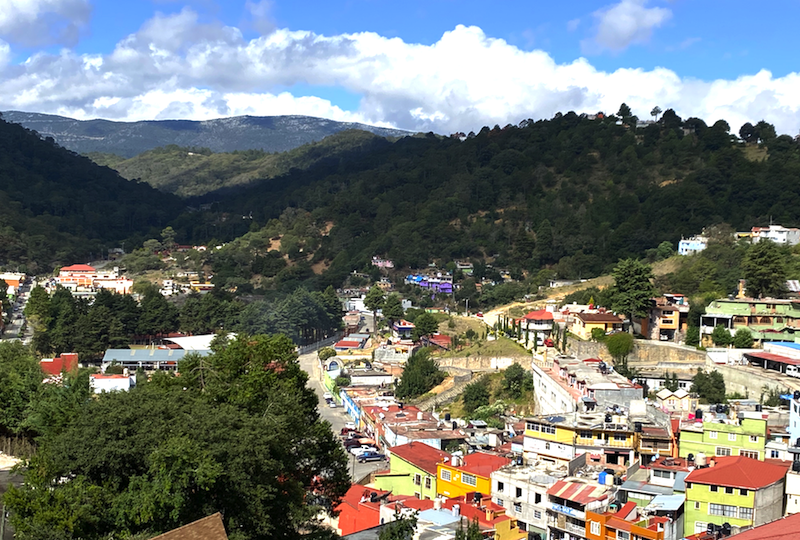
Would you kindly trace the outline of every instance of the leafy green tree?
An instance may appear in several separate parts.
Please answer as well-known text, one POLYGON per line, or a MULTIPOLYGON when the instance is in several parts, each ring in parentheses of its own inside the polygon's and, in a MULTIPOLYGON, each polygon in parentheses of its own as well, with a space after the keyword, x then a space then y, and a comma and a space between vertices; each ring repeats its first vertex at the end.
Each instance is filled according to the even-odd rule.
POLYGON ((754 298, 761 298, 765 296, 779 297, 785 291, 787 275, 786 270, 785 256, 781 248, 775 242, 763 240, 752 245, 749 249, 742 263, 742 269, 746 282, 748 294, 754 298))
POLYGON ((440 370, 438 364, 431 356, 430 352, 427 348, 419 351, 408 359, 405 365, 401 378, 395 391, 397 397, 403 399, 417 397, 427 392, 443 381, 445 377, 445 373, 440 370))
POLYGON ((606 334, 604 329, 600 328, 593 328, 591 331, 591 337, 592 341, 599 342, 603 342, 606 338, 606 334))
POLYGON ((713 343, 718 346, 725 347, 733 343, 733 338, 730 333, 728 329, 721 325, 717 325, 712 332, 711 338, 713 343))
POLYGON ((633 351, 634 341, 632 334, 622 332, 618 332, 606 338, 605 343, 607 349, 614 360, 614 367, 617 372, 631 380, 639 376, 638 372, 633 369, 628 367, 628 356, 633 351))
POLYGON ((660 107, 656 106, 651 110, 650 114, 656 120, 658 119, 658 115, 660 115, 662 111, 660 107))
POLYGON ((663 260, 668 258, 675 254, 675 251, 671 242, 664 241, 658 245, 657 251, 657 255, 659 260, 663 260))
POLYGON ((376 286, 372 286, 369 290, 364 299, 364 304, 366 308, 373 312, 373 330, 377 330, 376 321, 377 314, 376 312, 384 306, 385 298, 383 290, 376 286))
POLYGON ((169 303, 156 286, 151 284, 145 288, 140 304, 141 312, 138 323, 137 332, 143 335, 153 335, 175 331, 179 326, 179 313, 177 309, 173 304, 169 303))
POLYGON ((617 111, 617 116, 624 120, 625 119, 633 115, 630 107, 625 103, 622 103, 620 106, 618 113, 617 111))
POLYGON ((455 536, 455 540, 483 540, 484 537, 477 519, 475 519, 468 523, 466 528, 463 527, 463 521, 459 523, 459 527, 456 532, 455 536))
POLYGON ((383 316, 389 320, 391 325, 397 320, 402 319, 404 315, 404 311, 402 307, 402 302, 400 296, 396 293, 392 293, 385 300, 382 310, 383 316))
POLYGON ((20 342, 2 341, 0 345, 0 432, 7 434, 18 434, 22 432, 28 409, 37 394, 44 377, 38 361, 27 347, 23 346, 20 342))
POLYGON ((699 327, 695 326, 689 326, 686 333, 685 344, 689 346, 699 346, 700 342, 700 331, 699 327))
POLYGON ((753 125, 749 121, 741 126, 739 133, 740 137, 743 141, 747 143, 754 142, 756 135, 756 131, 753 125))
POLYGON ((398 508, 396 507, 393 521, 385 525, 378 536, 378 540, 411 540, 416 530, 418 519, 417 511, 409 515, 402 515, 398 508))
POLYGON ((707 403, 724 403, 726 395, 724 377, 718 372, 714 370, 707 373, 702 369, 698 369, 697 373, 692 380, 692 385, 690 389, 691 393, 697 393, 700 398, 707 403))
POLYGON ((678 374, 666 372, 664 387, 665 388, 673 392, 677 391, 679 388, 679 381, 677 375, 678 374))
POLYGON ((533 382, 532 375, 517 363, 514 363, 504 370, 503 375, 502 386, 503 394, 513 399, 517 399, 521 397, 523 392, 531 390, 533 382))
POLYGON ((321 361, 325 362, 329 358, 337 356, 337 351, 330 347, 324 347, 318 350, 318 357, 321 361))
POLYGON ((743 349, 752 348, 754 340, 753 339, 752 334, 749 329, 742 327, 737 330, 733 337, 733 345, 735 348, 739 348, 743 349))
MULTIPOLYGON (((656 290, 652 283, 653 276, 651 267, 634 259, 625 259, 618 263, 613 272, 615 282, 613 294, 612 306, 615 311, 627 314, 632 322, 634 317, 645 317, 651 304, 651 300, 656 294, 656 290)), ((629 331, 633 332, 633 327, 631 323, 629 331)))
POLYGON ((42 531, 52 531, 60 537, 93 540, 165 532, 220 510, 238 539, 298 538, 302 531, 313 531, 319 512, 332 509, 349 486, 345 454, 326 423, 319 420, 314 392, 306 386, 307 376, 298 365, 294 344, 284 336, 242 336, 220 342, 206 360, 212 364, 216 374, 203 382, 192 368, 199 360, 192 356, 181 367, 181 379, 163 373, 129 392, 104 394, 97 399, 83 399, 77 414, 63 429, 45 437, 25 474, 25 484, 6 493, 6 508, 11 510, 11 520, 19 538, 41 538, 42 531))
POLYGON ((422 337, 427 337, 434 334, 438 331, 438 323, 434 315, 429 313, 423 313, 417 317, 412 335, 414 341, 418 340, 422 337))
POLYGON ((469 384, 465 387, 461 397, 464 409, 468 413, 472 413, 478 408, 489 404, 489 399, 490 395, 487 380, 482 376, 480 379, 469 384))

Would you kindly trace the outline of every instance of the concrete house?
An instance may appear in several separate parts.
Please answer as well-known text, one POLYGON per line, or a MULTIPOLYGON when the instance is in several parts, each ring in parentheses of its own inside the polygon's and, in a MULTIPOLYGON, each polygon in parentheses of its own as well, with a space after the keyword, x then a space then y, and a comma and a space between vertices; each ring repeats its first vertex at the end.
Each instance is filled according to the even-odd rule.
POLYGON ((766 458, 765 449, 767 441, 767 421, 761 413, 745 412, 739 414, 744 418, 730 419, 719 417, 710 413, 702 418, 702 423, 697 421, 681 423, 679 457, 687 457, 691 454, 698 461, 700 453, 706 456, 742 456, 762 461, 766 458))
POLYGON ((452 457, 449 453, 419 442, 392 447, 389 451, 391 470, 377 473, 375 477, 375 485, 378 489, 391 492, 398 495, 412 495, 420 499, 432 499, 436 497, 437 489, 437 464, 449 462, 452 457))
POLYGON ((623 322, 620 317, 611 313, 604 312, 591 313, 581 312, 583 313, 576 313, 569 331, 575 335, 585 340, 591 339, 592 329, 601 329, 606 334, 623 331, 623 322))

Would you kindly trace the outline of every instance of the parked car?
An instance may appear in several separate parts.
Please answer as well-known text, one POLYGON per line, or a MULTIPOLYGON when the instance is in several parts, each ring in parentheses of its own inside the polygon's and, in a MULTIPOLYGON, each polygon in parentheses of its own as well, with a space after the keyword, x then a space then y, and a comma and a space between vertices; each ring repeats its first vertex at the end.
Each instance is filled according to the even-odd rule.
POLYGON ((333 400, 333 396, 331 393, 325 392, 323 395, 323 397, 326 401, 333 400))
POLYGON ((358 445, 360 446, 350 448, 349 451, 352 455, 358 456, 363 453, 368 451, 377 452, 378 449, 376 447, 368 445, 358 445))
POLYGON ((350 449, 356 447, 360 447, 363 445, 362 444, 358 438, 354 438, 350 439, 343 440, 343 444, 345 448, 349 450, 350 449))
POLYGON ((375 451, 366 451, 357 456, 357 460, 359 463, 363 463, 371 461, 384 461, 387 457, 383 454, 379 453, 375 451))
POLYGON ((330 401, 328 401, 328 406, 331 408, 336 408, 337 406, 337 404, 332 400, 330 401))

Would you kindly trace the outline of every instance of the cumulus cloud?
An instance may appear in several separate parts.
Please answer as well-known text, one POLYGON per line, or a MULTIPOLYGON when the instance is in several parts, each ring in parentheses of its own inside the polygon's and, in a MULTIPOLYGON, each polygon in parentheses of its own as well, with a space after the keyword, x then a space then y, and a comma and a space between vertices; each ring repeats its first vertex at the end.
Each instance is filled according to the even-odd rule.
POLYGON ((672 13, 668 8, 652 7, 646 7, 649 0, 621 0, 620 2, 609 7, 599 10, 594 13, 597 24, 597 32, 593 39, 584 43, 584 50, 595 48, 602 50, 620 51, 635 43, 645 43, 649 40, 654 29, 659 27, 671 17, 672 13))
POLYGON ((0 14, 0 37, 11 43, 27 46, 37 46, 55 44, 73 45, 77 42, 81 32, 88 24, 91 16, 91 7, 88 0, 4 0, 0 14))
POLYGON ((585 58, 560 64, 542 50, 524 51, 500 39, 489 38, 480 28, 458 26, 431 45, 421 45, 368 32, 330 36, 280 29, 247 41, 236 28, 201 24, 191 9, 169 16, 157 15, 134 34, 124 37, 108 55, 80 55, 65 49, 57 55, 38 53, 20 64, 8 63, 0 76, 0 110, 12 109, 47 112, 82 118, 98 117, 123 120, 162 118, 202 119, 243 114, 258 115, 301 114, 443 133, 476 130, 485 125, 516 123, 525 118, 548 118, 558 111, 613 112, 625 101, 638 116, 647 117, 652 107, 673 108, 683 117, 698 116, 712 123, 724 117, 734 129, 746 121, 768 120, 781 131, 795 133, 800 125, 800 76, 796 73, 777 78, 765 71, 731 80, 705 81, 683 78, 669 69, 621 69, 611 72, 598 70, 585 58), (297 97, 286 91, 296 84, 342 88, 361 97, 357 110, 347 111, 320 97, 297 97))
POLYGON ((275 22, 272 16, 272 4, 271 0, 263 0, 257 1, 248 0, 245 5, 246 10, 248 11, 251 17, 250 23, 256 31, 262 34, 267 34, 273 31, 276 27, 275 22))
POLYGON ((0 39, 0 70, 2 70, 9 62, 11 58, 11 52, 9 44, 4 41, 0 39))

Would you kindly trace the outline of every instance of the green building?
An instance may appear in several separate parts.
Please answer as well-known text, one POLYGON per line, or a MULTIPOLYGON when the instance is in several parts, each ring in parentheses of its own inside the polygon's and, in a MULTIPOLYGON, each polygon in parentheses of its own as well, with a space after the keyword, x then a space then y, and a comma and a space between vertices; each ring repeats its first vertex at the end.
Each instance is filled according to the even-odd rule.
POLYGON ((732 525, 734 534, 744 527, 754 527, 782 518, 784 510, 785 479, 790 463, 781 465, 759 461, 744 457, 719 457, 710 459, 707 466, 695 468, 686 478, 686 494, 684 534, 688 535, 706 531, 709 522, 720 526, 726 523, 732 525))
POLYGON ((711 334, 716 326, 721 325, 730 331, 732 336, 739 328, 747 328, 751 333, 754 339, 758 341, 787 341, 791 342, 800 341, 800 301, 780 299, 758 299, 736 298, 734 299, 721 299, 711 302, 702 316, 700 330, 703 345, 711 345, 711 334), (797 341, 795 337, 797 331, 797 341))
POLYGON ((389 452, 390 470, 375 474, 375 486, 379 489, 389 491, 396 495, 412 495, 422 499, 432 499, 436 497, 437 463, 450 462, 451 455, 447 452, 439 450, 421 442, 413 442, 403 445, 392 447, 389 452))
MULTIPOLYGON (((712 420, 692 425, 682 424, 680 433, 679 456, 686 458, 690 453, 696 457, 701 453, 707 456, 744 456, 762 461, 766 458, 765 448, 767 441, 767 420, 760 418, 745 418, 740 419, 724 420, 712 420)), ((745 415, 754 413, 739 413, 745 415)))

